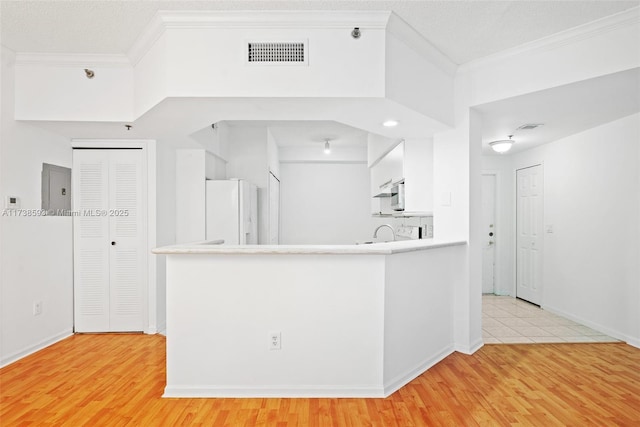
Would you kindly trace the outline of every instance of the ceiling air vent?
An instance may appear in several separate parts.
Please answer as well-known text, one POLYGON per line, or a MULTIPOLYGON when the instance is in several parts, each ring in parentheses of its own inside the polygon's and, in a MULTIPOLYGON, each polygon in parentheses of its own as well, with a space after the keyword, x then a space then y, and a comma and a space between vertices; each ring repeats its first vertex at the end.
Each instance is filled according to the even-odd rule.
POLYGON ((255 42, 251 41, 247 43, 247 54, 246 59, 249 64, 259 64, 263 65, 267 64, 286 65, 306 65, 308 62, 307 41, 269 42, 255 42))
POLYGON ((544 124, 536 123, 528 123, 530 124, 525 124, 517 128, 517 130, 531 130, 543 125, 544 124))

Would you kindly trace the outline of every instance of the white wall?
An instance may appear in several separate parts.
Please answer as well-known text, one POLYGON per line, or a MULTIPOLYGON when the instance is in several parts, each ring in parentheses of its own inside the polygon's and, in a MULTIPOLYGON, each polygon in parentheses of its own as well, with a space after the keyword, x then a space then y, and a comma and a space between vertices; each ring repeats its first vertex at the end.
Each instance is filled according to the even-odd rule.
POLYGON ((414 252, 398 256, 387 257, 386 266, 384 348, 384 382, 387 387, 391 384, 401 383, 427 369, 452 352, 453 346, 453 309, 454 289, 451 284, 460 272, 457 262, 465 250, 463 246, 455 246, 427 252, 427 258, 423 252, 414 252), (415 274, 422 269, 428 270, 428 274, 415 274), (408 370, 410 366, 414 371, 408 370))
MULTIPOLYGON (((0 365, 4 365, 71 334, 73 326, 72 238, 71 217, 14 217, 4 216, 0 216, 0 365), (33 316, 33 301, 42 301, 42 315, 33 316)), ((72 152, 69 140, 26 123, 14 121, 13 53, 2 46, 1 90, 2 94, 0 160, 0 193, 3 204, 6 196, 18 196, 21 200, 21 208, 28 210, 38 210, 41 206, 41 171, 43 162, 71 168, 72 152)))
MULTIPOLYGON (((368 153, 366 147, 350 146, 345 147, 333 146, 330 155, 324 154, 320 146, 280 147, 281 195, 281 244, 353 244, 357 241, 371 240, 376 227, 383 224, 390 224, 395 228, 401 224, 410 225, 432 224, 432 218, 407 218, 373 217, 371 213, 371 171, 367 166, 368 153)), ((382 229, 377 238, 390 240, 392 236, 388 230, 382 229)))
POLYGON ((352 164, 330 163, 282 163, 281 168, 281 244, 353 244, 358 240, 370 239, 379 220, 372 218, 370 208, 369 169, 365 163, 352 164))
POLYGON ((38 56, 36 61, 32 61, 28 55, 18 55, 15 84, 16 94, 15 114, 17 119, 36 120, 106 121, 127 122, 133 121, 133 70, 126 57, 94 57, 79 59, 72 56, 68 58, 63 55, 52 55, 53 60, 43 63, 43 56, 38 56), (94 78, 88 79, 85 74, 84 67, 93 70, 95 74, 94 78))
POLYGON ((499 263, 507 267, 512 278, 504 288, 513 296, 515 292, 515 246, 514 215, 515 191, 514 176, 517 169, 542 163, 544 171, 544 224, 553 226, 553 233, 544 233, 544 240, 542 306, 613 336, 636 344, 640 343, 640 273, 637 261, 640 251, 640 186, 639 169, 640 114, 636 114, 533 149, 497 160, 485 159, 485 167, 507 171, 499 189, 504 205, 500 209, 510 225, 510 237, 499 263))
POLYGON ((398 139, 387 138, 373 133, 368 133, 367 138, 367 164, 370 166, 377 162, 386 154, 399 144, 400 140, 398 139))
POLYGON ((268 165, 268 169, 275 177, 279 179, 280 173, 280 161, 279 148, 273 136, 271 131, 267 128, 267 143, 268 165))
MULTIPOLYGON (((289 22, 293 15, 274 12, 276 16, 281 16, 279 28, 271 28, 266 20, 280 19, 266 14, 246 14, 245 26, 233 28, 233 16, 226 16, 227 26, 185 29, 168 28, 165 32, 166 41, 168 96, 260 97, 368 97, 384 95, 385 54, 384 50, 385 28, 368 28, 366 37, 356 40, 351 37, 347 24, 322 28, 318 27, 292 28, 301 24, 289 22), (308 65, 267 65, 245 64, 246 42, 251 41, 273 41, 308 40, 308 65)), ((325 21, 325 24, 334 20, 336 16, 325 21)), ((355 27, 360 17, 354 17, 355 27)), ((207 19, 202 13, 200 19, 207 19)))
POLYGON ((432 57, 425 56, 423 52, 414 49, 396 35, 388 31, 385 39, 386 61, 385 85, 387 97, 427 116, 446 124, 451 125, 453 121, 453 112, 454 68, 452 63, 449 73, 438 67, 432 57))
POLYGON ((382 383, 384 300, 384 255, 263 255, 247 254, 232 256, 202 255, 168 255, 168 313, 170 317, 167 333, 167 386, 164 392, 169 396, 349 396, 382 396, 382 383), (280 331, 282 347, 280 351, 269 351, 269 331, 280 331), (215 335, 215 340, 201 338, 215 335), (186 309, 191 313, 187 316, 182 315, 186 309))
POLYGON ((206 208, 205 195, 206 162, 204 149, 178 149, 176 153, 176 162, 175 171, 176 181, 175 185, 176 219, 176 243, 185 243, 205 240, 206 234, 205 214, 206 208))
MULTIPOLYGON (((158 141, 157 146, 157 232, 156 236, 157 246, 176 244, 176 150, 164 141, 158 141)), ((156 303, 157 319, 157 328, 158 332, 164 332, 166 327, 166 256, 150 255, 156 259, 157 275, 157 299, 156 303)))
POLYGON ((167 96, 167 66, 166 43, 166 38, 163 33, 157 39, 151 48, 147 51, 146 55, 137 62, 133 64, 134 95, 132 101, 133 113, 135 118, 139 117, 158 103, 167 96))
POLYGON ((167 338, 167 386, 164 394, 169 397, 304 397, 384 397, 397 390, 453 351, 453 328, 452 324, 453 290, 451 283, 459 281, 459 259, 464 256, 465 246, 453 246, 383 256, 372 254, 308 254, 168 255, 168 312, 170 319, 167 338), (270 350, 270 332, 281 332, 281 350, 270 350), (201 339, 205 335, 216 339, 201 339))

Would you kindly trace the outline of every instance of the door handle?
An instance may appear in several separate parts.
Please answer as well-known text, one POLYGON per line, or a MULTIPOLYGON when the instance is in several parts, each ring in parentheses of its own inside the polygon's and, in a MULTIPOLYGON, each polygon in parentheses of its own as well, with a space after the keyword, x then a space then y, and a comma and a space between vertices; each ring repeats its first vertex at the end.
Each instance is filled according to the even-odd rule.
POLYGON ((115 240, 114 242, 113 240, 111 243, 112 246, 115 246, 116 244, 115 240))

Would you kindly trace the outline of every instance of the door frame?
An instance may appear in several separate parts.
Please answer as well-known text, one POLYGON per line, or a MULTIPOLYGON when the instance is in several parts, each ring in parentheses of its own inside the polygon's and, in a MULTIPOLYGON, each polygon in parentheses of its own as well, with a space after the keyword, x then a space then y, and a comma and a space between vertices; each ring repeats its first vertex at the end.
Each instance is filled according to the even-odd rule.
POLYGON ((518 272, 517 268, 518 244, 518 231, 517 226, 518 216, 518 194, 517 171, 527 169, 538 166, 542 167, 542 185, 543 189, 542 210, 541 214, 543 223, 541 233, 540 245, 541 259, 540 274, 542 283, 540 293, 540 306, 542 309, 544 302, 544 266, 545 220, 545 192, 544 181, 545 177, 544 173, 545 169, 544 165, 544 161, 540 161, 516 166, 513 171, 513 203, 512 207, 513 229, 513 270, 512 274, 513 286, 513 291, 512 296, 517 299, 517 286, 518 272))
POLYGON ((143 190, 146 204, 146 260, 147 265, 145 278, 146 284, 143 283, 143 317, 145 321, 144 334, 155 334, 159 331, 157 308, 158 292, 156 256, 151 256, 151 250, 156 247, 156 140, 126 139, 71 139, 71 149, 79 148, 98 149, 123 149, 140 148, 143 152, 143 173, 146 179, 146 185, 143 190))
POLYGON ((494 215, 495 223, 494 227, 496 238, 495 237, 494 260, 494 293, 497 295, 509 294, 509 291, 502 288, 503 280, 502 281, 501 267, 503 264, 503 251, 506 241, 503 235, 505 230, 502 226, 502 212, 500 208, 502 205, 502 197, 500 189, 502 185, 502 175, 500 170, 482 170, 481 175, 491 175, 495 177, 495 202, 494 215))

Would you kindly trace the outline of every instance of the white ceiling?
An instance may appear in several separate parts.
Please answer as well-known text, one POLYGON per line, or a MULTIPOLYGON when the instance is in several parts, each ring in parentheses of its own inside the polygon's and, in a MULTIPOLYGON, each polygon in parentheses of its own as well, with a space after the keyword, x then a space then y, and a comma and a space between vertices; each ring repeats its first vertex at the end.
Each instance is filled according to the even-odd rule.
MULTIPOLYGON (((455 1, 410 1, 354 0, 332 1, 303 0, 283 1, 153 1, 117 1, 18 1, 0 0, 0 43, 16 52, 126 54, 157 10, 391 10, 413 27, 454 62, 460 64, 557 33, 640 5, 640 0, 626 1, 593 0, 589 1, 483 1, 479 0, 455 1)), ((545 123, 534 131, 518 131, 513 138, 517 141, 513 153, 578 132, 638 111, 640 98, 638 70, 631 71, 497 102, 478 107, 483 115, 483 149, 489 154, 488 141, 504 138, 524 123, 545 123)), ((269 125, 276 140, 283 146, 312 144, 327 138, 335 139, 335 145, 360 145, 366 142, 366 132, 335 122, 284 121, 279 119, 269 125)), ((174 119, 169 127, 151 114, 138 120, 134 129, 126 136, 155 137, 172 134, 173 139, 178 140, 212 122, 215 116, 199 117, 198 106, 191 101, 186 105, 180 104, 180 111, 193 106, 193 114, 178 127, 174 119)), ((40 123, 64 135, 76 137, 116 137, 123 132, 122 124, 108 123, 53 123, 40 123)), ((171 112, 172 103, 166 103, 166 110, 171 112)), ((284 118, 295 118, 295 112, 284 118)), ((157 108, 161 117, 163 108, 157 108)))
POLYGON ((318 146, 329 139, 332 146, 346 147, 363 146, 367 146, 367 132, 344 124, 333 121, 250 121, 243 120, 239 121, 224 121, 231 126, 267 126, 278 146, 285 147, 294 146, 298 147, 303 146, 318 146))
POLYGON ((505 139, 512 134, 516 142, 508 153, 511 154, 526 150, 538 145, 554 141, 606 123, 636 113, 640 111, 640 67, 629 70, 507 99, 475 107, 482 115, 483 154, 496 154, 489 147, 488 143, 495 140, 505 139), (521 126, 528 123, 544 124, 534 130, 516 130, 521 126))
POLYGON ((151 0, 107 1, 19 1, 1 0, 0 39, 3 45, 17 52, 126 54, 157 10, 391 10, 414 28, 455 63, 460 64, 479 58, 638 6, 640 0, 624 1, 604 0, 576 1, 482 1, 478 0, 456 1, 407 1, 358 0, 326 1, 311 0, 267 1, 226 0, 212 1, 155 1, 151 0))

